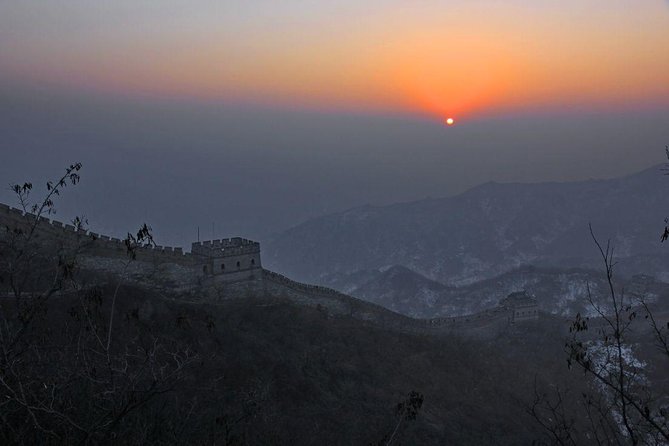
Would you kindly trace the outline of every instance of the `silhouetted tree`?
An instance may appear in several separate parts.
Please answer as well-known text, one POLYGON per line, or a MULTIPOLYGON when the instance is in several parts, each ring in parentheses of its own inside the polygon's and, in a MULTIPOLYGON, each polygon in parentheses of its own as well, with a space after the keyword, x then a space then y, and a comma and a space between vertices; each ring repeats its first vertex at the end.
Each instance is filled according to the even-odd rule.
MULTIPOLYGON (((199 357, 183 342, 154 335, 137 324, 126 324, 123 333, 114 334, 115 304, 122 278, 115 286, 110 306, 105 304, 106 291, 103 285, 81 286, 77 279, 77 260, 87 241, 60 240, 40 234, 40 217, 55 213, 54 200, 66 186, 79 184, 81 164, 77 163, 68 167, 61 179, 46 182, 46 194, 36 202, 31 203, 32 183, 11 186, 25 215, 14 225, 7 225, 0 233, 0 332, 0 443, 19 444, 125 442, 138 438, 138 432, 153 430, 166 421, 150 410, 150 403, 160 396, 173 391, 183 379, 185 370, 199 357), (63 309, 73 301, 75 305, 63 309)), ((153 242, 149 227, 143 225, 136 235, 129 234, 125 241, 129 263, 135 259, 136 249, 143 244, 153 242)), ((77 217, 73 223, 82 230, 85 220, 77 217)))
POLYGON ((578 314, 570 326, 571 338, 565 343, 569 368, 577 367, 595 384, 592 393, 582 393, 582 400, 589 423, 583 428, 577 428, 574 421, 564 409, 564 399, 567 392, 556 388, 553 395, 536 391, 530 413, 551 435, 556 444, 579 444, 585 439, 600 444, 627 443, 634 444, 666 444, 669 440, 669 409, 666 395, 659 394, 643 376, 643 364, 635 359, 629 337, 640 313, 650 322, 652 332, 665 359, 669 361, 669 351, 667 347, 667 335, 669 328, 660 326, 642 296, 628 295, 624 289, 617 289, 614 283, 614 250, 609 240, 602 246, 590 226, 590 233, 604 264, 607 282, 608 305, 596 304, 588 285, 588 296, 591 307, 599 317, 595 321, 578 314))

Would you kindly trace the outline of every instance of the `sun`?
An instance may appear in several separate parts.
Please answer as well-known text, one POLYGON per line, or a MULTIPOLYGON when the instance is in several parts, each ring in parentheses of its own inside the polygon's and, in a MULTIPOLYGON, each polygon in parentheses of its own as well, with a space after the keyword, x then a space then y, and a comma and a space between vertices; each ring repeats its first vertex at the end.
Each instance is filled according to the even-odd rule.
POLYGON ((447 120, 445 121, 448 126, 450 126, 454 125, 455 122, 454 119, 449 117, 449 118, 445 119, 447 120))

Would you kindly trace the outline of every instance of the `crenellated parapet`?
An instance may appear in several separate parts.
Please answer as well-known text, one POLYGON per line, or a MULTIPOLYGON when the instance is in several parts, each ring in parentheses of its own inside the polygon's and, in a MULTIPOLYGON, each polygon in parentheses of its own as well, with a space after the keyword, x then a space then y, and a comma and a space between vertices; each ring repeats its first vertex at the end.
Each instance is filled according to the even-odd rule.
MULTIPOLYGON (((191 253, 185 253, 181 247, 147 245, 138 247, 135 252, 137 260, 158 263, 172 263, 192 268, 194 277, 215 277, 224 280, 245 280, 261 277, 260 243, 240 237, 223 239, 193 243, 191 253)), ((83 229, 41 216, 33 215, 0 203, 0 228, 21 229, 28 232, 34 228, 36 238, 46 235, 55 240, 59 240, 66 244, 76 245, 83 255, 112 258, 127 258, 127 248, 123 240, 83 229)))
POLYGON ((224 239, 192 243, 191 253, 208 257, 225 257, 245 254, 260 253, 260 247, 259 243, 251 240, 239 237, 224 239))
MULTIPOLYGON (((77 245, 81 253, 85 255, 114 258, 127 258, 127 250, 125 241, 115 237, 104 235, 55 220, 51 220, 45 216, 38 216, 0 203, 0 229, 11 230, 19 229, 25 232, 34 229, 36 238, 47 236, 54 240, 58 240, 65 244, 77 245)), ((147 245, 138 247, 136 251, 137 259, 141 261, 164 262, 175 263, 189 266, 193 265, 193 258, 191 253, 184 253, 182 247, 172 247, 147 245)))
POLYGON ((522 321, 538 319, 538 311, 537 300, 524 291, 512 293, 500 301, 496 307, 475 313, 461 316, 427 319, 423 320, 424 325, 434 328, 471 329, 482 328, 500 323, 505 324, 511 324, 522 321))

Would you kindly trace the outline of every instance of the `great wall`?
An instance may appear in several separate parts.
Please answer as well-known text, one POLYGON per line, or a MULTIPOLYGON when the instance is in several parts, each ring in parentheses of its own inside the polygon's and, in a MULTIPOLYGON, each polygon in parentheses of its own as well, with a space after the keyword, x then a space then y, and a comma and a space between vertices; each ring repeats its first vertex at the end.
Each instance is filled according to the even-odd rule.
POLYGON ((102 273, 123 274, 126 279, 139 285, 147 285, 167 293, 173 292, 189 295, 192 299, 212 301, 260 294, 273 297, 286 298, 298 304, 322 308, 334 315, 346 315, 404 331, 419 332, 471 332, 484 331, 538 318, 537 300, 522 292, 514 293, 500 302, 497 307, 466 316, 426 319, 414 319, 394 313, 379 306, 360 300, 326 287, 301 283, 274 272, 262 268, 259 243, 241 237, 192 243, 191 252, 184 252, 182 248, 151 245, 137 246, 135 260, 129 263, 127 246, 123 240, 103 235, 41 216, 37 216, 0 203, 0 233, 8 234, 15 228, 34 228, 35 237, 56 241, 63 246, 77 246, 79 264, 85 269, 102 273))

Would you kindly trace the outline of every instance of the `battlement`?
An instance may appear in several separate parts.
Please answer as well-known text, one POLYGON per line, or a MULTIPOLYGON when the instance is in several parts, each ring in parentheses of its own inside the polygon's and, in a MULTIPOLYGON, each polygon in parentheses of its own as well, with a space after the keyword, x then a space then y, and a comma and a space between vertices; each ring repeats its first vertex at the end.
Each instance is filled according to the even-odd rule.
POLYGON ((251 245, 258 246, 259 243, 251 240, 240 237, 233 237, 233 238, 196 242, 192 243, 192 246, 204 246, 214 248, 219 248, 238 247, 251 245))
POLYGON ((499 325, 513 324, 518 322, 538 319, 539 314, 538 312, 537 299, 523 291, 510 293, 506 298, 501 299, 496 307, 488 309, 475 313, 460 316, 426 319, 420 320, 424 325, 432 329, 464 330, 479 329, 499 325))
MULTIPOLYGON (((85 247, 82 252, 85 255, 114 258, 127 256, 127 249, 124 241, 118 238, 100 234, 55 220, 51 220, 46 216, 39 216, 0 203, 0 227, 28 230, 34 226, 36 234, 46 234, 67 243, 81 245, 85 241, 85 247)), ((182 247, 171 247, 147 245, 138 247, 137 254, 138 260, 145 261, 165 262, 189 265, 193 263, 191 253, 184 253, 182 247)))
POLYGON ((260 253, 260 247, 259 243, 251 240, 239 237, 225 239, 199 242, 192 243, 191 251, 193 254, 207 257, 218 258, 234 256, 245 254, 260 253))
MULTIPOLYGON (((177 264, 191 268, 195 277, 220 277, 224 280, 238 280, 256 276, 261 269, 260 250, 260 243, 241 237, 230 238, 193 243, 191 253, 184 253, 182 247, 157 246, 149 245, 137 247, 136 257, 139 261, 177 264)), ((127 249, 123 240, 83 229, 50 219, 46 216, 37 216, 0 203, 0 228, 20 228, 24 230, 35 229, 37 235, 45 234, 64 243, 84 247, 81 254, 89 256, 107 258, 126 258, 127 249)))
POLYGON ((40 232, 47 232, 55 234, 75 235, 79 236, 88 234, 87 231, 75 228, 73 225, 63 223, 59 221, 50 219, 46 216, 42 215, 38 216, 34 214, 0 203, 0 224, 9 227, 21 228, 25 230, 31 228, 34 224, 36 230, 40 232))

